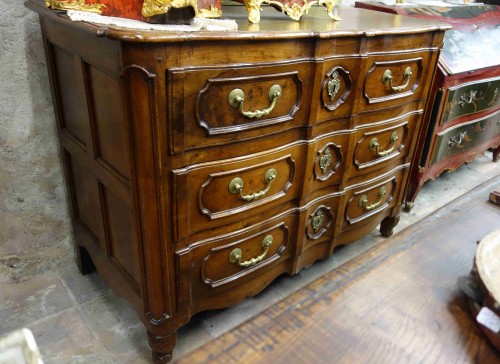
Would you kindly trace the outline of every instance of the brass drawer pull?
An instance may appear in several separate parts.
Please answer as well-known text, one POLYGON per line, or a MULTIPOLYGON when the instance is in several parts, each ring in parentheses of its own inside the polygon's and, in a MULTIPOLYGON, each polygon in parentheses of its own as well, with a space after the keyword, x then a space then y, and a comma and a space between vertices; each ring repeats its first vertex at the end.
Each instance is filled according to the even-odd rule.
POLYGON ((228 100, 231 107, 239 109, 240 113, 244 116, 250 118, 260 118, 269 114, 274 108, 276 104, 278 99, 281 97, 282 93, 281 87, 275 83, 269 90, 268 98, 271 103, 269 107, 262 110, 248 111, 243 111, 243 104, 245 99, 244 92, 240 89, 235 89, 231 91, 228 97, 228 100))
POLYGON ((228 258, 231 263, 235 263, 242 267, 247 267, 252 266, 262 261, 266 256, 273 241, 273 235, 267 235, 263 240, 261 245, 263 250, 262 254, 258 256, 247 261, 241 261, 242 257, 242 252, 240 248, 236 248, 231 251, 228 258))
POLYGON ((273 180, 276 178, 277 172, 274 168, 270 168, 272 169, 267 170, 264 176, 264 181, 267 185, 264 189, 258 192, 253 193, 249 195, 243 195, 243 181, 241 178, 237 177, 231 180, 228 187, 230 193, 235 194, 239 193, 241 198, 246 201, 250 201, 258 199, 264 196, 269 190, 271 186, 273 180))
POLYGON ((383 185, 380 189, 378 194, 379 198, 378 200, 371 204, 368 203, 368 198, 366 195, 362 195, 359 201, 359 206, 364 207, 365 211, 370 211, 374 209, 378 206, 379 206, 382 201, 382 200, 386 193, 386 189, 383 185))
POLYGON ((393 86, 392 81, 393 83, 393 78, 391 70, 386 70, 383 75, 382 80, 383 84, 389 84, 390 88, 394 91, 401 91, 406 88, 409 84, 412 73, 411 67, 407 67, 405 70, 403 77, 406 82, 402 85, 398 86, 393 86))
POLYGON ((390 139, 392 145, 393 146, 388 149, 383 151, 380 151, 380 145, 378 141, 378 138, 374 138, 370 141, 369 148, 369 149, 373 151, 375 150, 378 156, 381 157, 386 156, 391 153, 392 153, 395 147, 395 143, 398 139, 398 134, 397 132, 393 132, 390 139))

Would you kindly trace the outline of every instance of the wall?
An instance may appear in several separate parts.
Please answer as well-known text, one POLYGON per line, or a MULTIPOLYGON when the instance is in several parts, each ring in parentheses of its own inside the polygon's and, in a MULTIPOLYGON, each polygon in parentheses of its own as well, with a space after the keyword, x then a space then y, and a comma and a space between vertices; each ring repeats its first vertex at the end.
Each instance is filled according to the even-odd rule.
POLYGON ((23 1, 11 0, 0 0, 0 13, 2 17, 0 25, 1 40, 0 47, 0 283, 23 280, 48 269, 53 269, 59 265, 68 263, 68 256, 72 256, 71 237, 67 206, 57 142, 55 125, 43 47, 37 15, 23 6, 23 1))

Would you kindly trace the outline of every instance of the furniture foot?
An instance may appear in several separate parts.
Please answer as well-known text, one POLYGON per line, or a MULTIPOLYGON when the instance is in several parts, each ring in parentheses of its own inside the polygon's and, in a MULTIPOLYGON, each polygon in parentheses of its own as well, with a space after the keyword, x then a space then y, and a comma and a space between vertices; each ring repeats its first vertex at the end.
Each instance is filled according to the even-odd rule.
POLYGON ((393 217, 389 216, 383 219, 380 226, 380 232, 383 237, 389 237, 393 234, 393 230, 394 228, 398 223, 400 219, 400 215, 398 214, 399 215, 393 217))
POLYGON ((404 203, 404 211, 409 212, 412 210, 414 206, 414 202, 405 201, 407 202, 404 203))
POLYGON ((493 162, 498 162, 500 159, 500 146, 499 146, 493 150, 493 159, 492 157, 493 162))
POLYGON ((171 334, 166 336, 158 336, 153 334, 148 331, 148 338, 149 344, 152 350, 152 359, 154 363, 159 364, 164 364, 170 362, 172 358, 172 354, 176 341, 176 333, 171 334))
POLYGON ((79 270, 82 275, 85 275, 95 271, 95 267, 91 258, 86 249, 82 247, 77 245, 76 249, 75 250, 76 262, 79 270))

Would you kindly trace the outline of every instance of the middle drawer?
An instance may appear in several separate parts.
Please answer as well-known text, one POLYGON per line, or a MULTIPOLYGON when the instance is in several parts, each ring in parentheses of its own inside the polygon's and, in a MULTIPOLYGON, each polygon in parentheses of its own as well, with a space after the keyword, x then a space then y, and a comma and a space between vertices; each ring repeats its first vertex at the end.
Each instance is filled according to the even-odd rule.
POLYGON ((265 153, 259 153, 254 155, 198 164, 179 169, 173 171, 173 201, 177 201, 175 208, 174 233, 177 240, 199 231, 225 225, 245 219, 249 223, 254 223, 266 217, 270 217, 277 212, 275 208, 298 197, 301 191, 305 161, 307 156, 308 142, 300 141, 294 144, 265 153))

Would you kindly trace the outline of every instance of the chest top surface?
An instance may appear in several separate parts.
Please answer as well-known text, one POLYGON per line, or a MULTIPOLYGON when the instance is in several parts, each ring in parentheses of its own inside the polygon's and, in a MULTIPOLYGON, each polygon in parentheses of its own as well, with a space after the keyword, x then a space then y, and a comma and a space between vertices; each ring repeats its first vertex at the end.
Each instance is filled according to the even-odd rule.
POLYGON ((224 8, 224 18, 237 20, 238 31, 206 31, 190 32, 147 30, 134 30, 110 26, 101 26, 93 24, 72 22, 66 15, 49 10, 31 0, 25 4, 42 15, 59 19, 66 22, 71 26, 112 39, 129 42, 144 42, 148 43, 211 40, 279 39, 294 38, 327 38, 357 36, 373 36, 387 34, 410 34, 451 29, 450 25, 426 19, 417 19, 373 12, 355 8, 341 8, 341 21, 333 21, 327 15, 324 9, 319 7, 311 8, 308 14, 299 21, 292 21, 286 16, 269 7, 263 7, 260 24, 253 24, 247 21, 247 14, 243 6, 229 6, 224 8))

